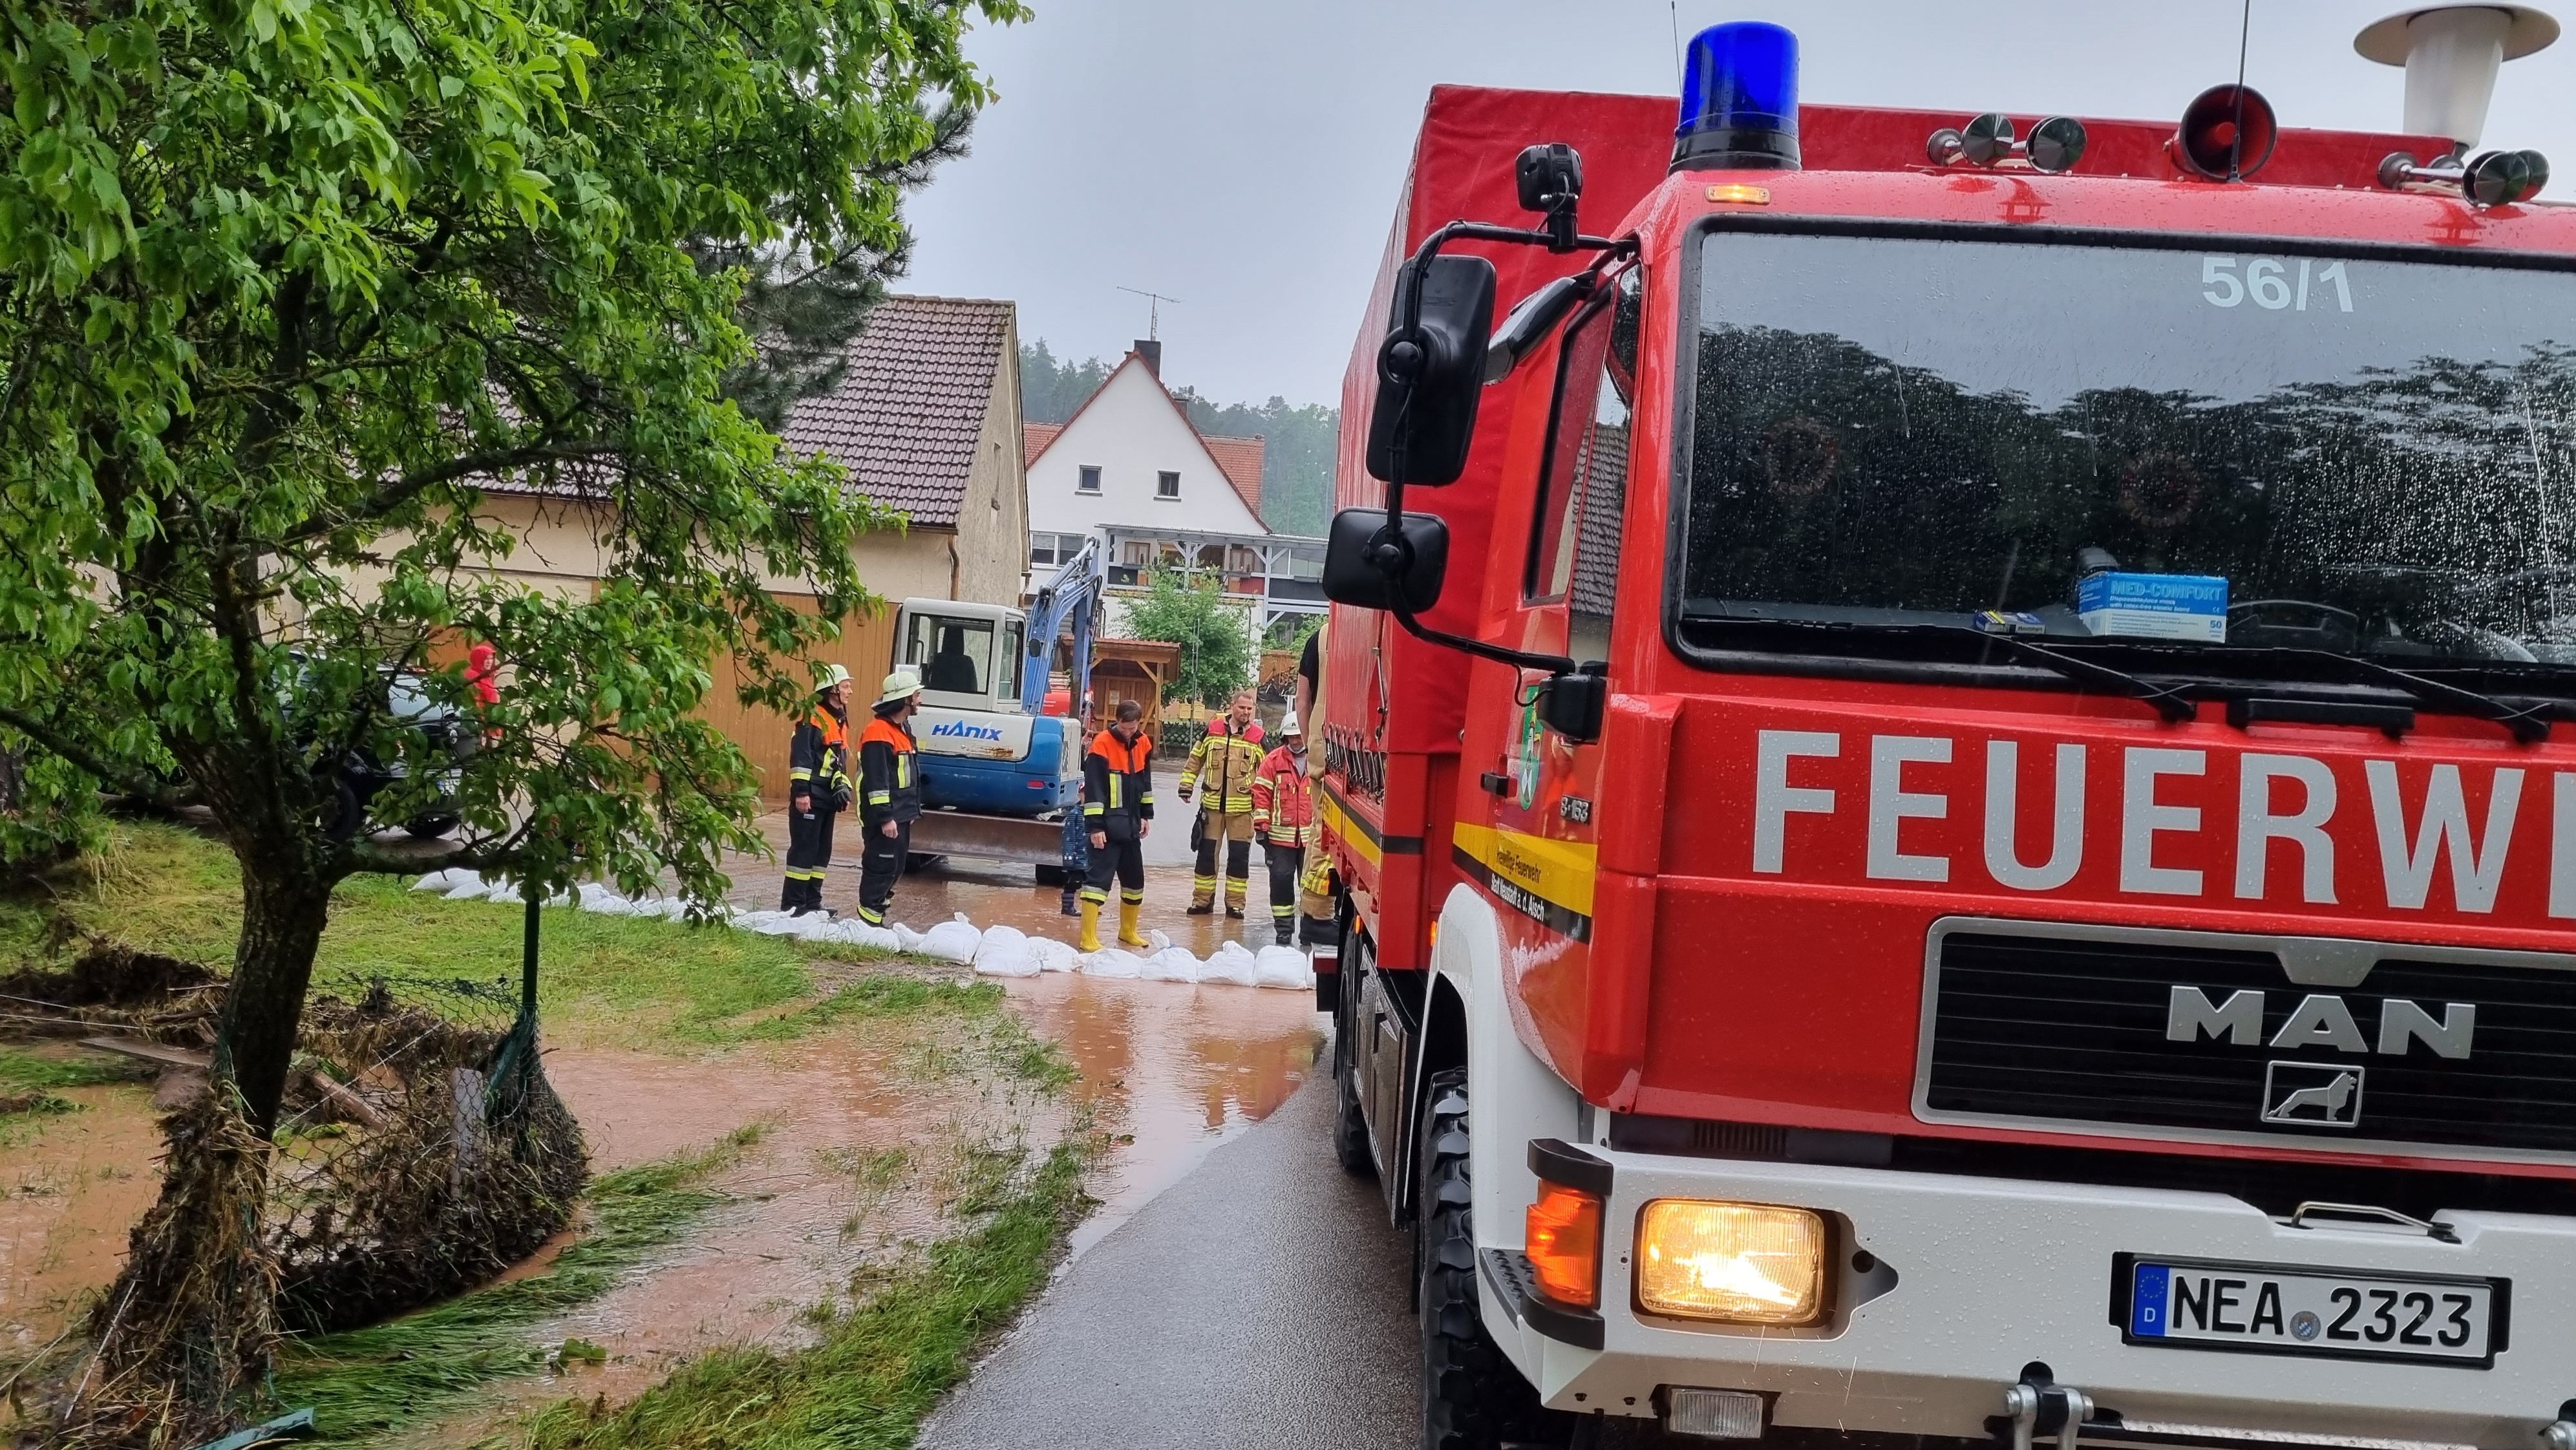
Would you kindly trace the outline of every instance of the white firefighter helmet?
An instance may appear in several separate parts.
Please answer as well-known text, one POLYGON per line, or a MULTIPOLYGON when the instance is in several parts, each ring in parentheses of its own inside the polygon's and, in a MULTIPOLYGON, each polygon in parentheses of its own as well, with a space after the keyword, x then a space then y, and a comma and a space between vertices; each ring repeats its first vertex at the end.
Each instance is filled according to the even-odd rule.
POLYGON ((845 667, 837 663, 826 663, 818 670, 815 692, 818 696, 850 680, 850 673, 845 667))
POLYGON ((881 707, 918 695, 924 687, 918 675, 910 669, 897 669, 885 677, 880 694, 874 703, 874 707, 881 707))
POLYGON ((1292 707, 1284 713, 1278 730, 1282 737, 1302 735, 1302 726, 1296 711, 1292 707))

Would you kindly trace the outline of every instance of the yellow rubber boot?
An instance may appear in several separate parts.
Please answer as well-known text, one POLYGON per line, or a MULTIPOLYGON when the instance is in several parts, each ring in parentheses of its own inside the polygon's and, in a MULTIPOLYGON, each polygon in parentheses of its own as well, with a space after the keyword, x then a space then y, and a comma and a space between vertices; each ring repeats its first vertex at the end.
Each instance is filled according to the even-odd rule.
POLYGON ((1121 901, 1120 905, 1118 939, 1122 944, 1148 949, 1150 945, 1139 929, 1142 903, 1121 901))
POLYGON ((1101 903, 1088 899, 1079 901, 1080 925, 1078 949, 1084 952, 1095 952, 1101 949, 1098 931, 1101 907, 1101 903))

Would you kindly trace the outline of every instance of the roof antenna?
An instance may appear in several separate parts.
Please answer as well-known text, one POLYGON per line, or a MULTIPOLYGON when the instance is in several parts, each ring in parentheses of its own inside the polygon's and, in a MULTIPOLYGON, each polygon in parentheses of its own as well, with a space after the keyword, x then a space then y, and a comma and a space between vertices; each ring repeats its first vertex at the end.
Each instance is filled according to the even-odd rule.
POLYGON ((1668 5, 1675 61, 1677 90, 1683 85, 1685 77, 1685 66, 1682 48, 1678 33, 1677 0, 1668 0, 1668 5))
POLYGON ((1180 305, 1181 299, 1121 285, 1115 289, 1149 298, 1149 341, 1159 341, 1159 305, 1165 301, 1180 305))
POLYGON ((2231 183, 2241 181, 2241 157, 2243 148, 2246 64, 2250 33, 2250 15, 2252 0, 2243 0, 2240 34, 2239 72, 2234 100, 2233 134, 2231 138, 2228 179, 2231 183))

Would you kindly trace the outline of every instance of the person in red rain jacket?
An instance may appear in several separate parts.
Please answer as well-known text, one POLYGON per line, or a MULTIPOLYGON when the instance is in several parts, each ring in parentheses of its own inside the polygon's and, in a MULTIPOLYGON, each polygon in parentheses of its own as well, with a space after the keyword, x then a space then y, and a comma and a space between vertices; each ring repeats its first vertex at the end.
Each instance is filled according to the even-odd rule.
POLYGON ((1281 722, 1280 733, 1284 743, 1267 754, 1255 772, 1250 786, 1253 833, 1264 845, 1275 939, 1278 945, 1290 944, 1305 851, 1315 843, 1313 786, 1306 772, 1306 748, 1299 718, 1292 709, 1281 722))

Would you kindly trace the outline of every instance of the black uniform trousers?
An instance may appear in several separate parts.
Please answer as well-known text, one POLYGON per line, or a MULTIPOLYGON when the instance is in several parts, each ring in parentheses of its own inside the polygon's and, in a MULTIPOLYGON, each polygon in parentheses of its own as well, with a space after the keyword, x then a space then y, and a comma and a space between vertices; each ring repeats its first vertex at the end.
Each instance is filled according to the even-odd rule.
POLYGON ((1265 842, 1264 847, 1269 886, 1270 906, 1278 943, 1284 945, 1290 941, 1292 920, 1295 914, 1304 854, 1302 847, 1265 842))
POLYGON ((1090 847, 1087 879, 1083 897, 1098 904, 1108 901, 1108 889, 1113 879, 1119 884, 1122 903, 1142 903, 1145 874, 1137 823, 1134 819, 1121 815, 1094 818, 1108 845, 1090 847))
POLYGON ((896 886, 908 861, 910 821, 896 823, 896 834, 890 838, 883 834, 882 825, 866 827, 862 856, 859 901, 861 919, 871 925, 883 925, 896 886))
POLYGON ((788 819, 789 841, 779 909, 801 914, 823 909, 823 884, 832 859, 835 816, 831 795, 818 792, 791 798, 788 819), (796 808, 797 799, 805 801, 805 809, 796 808))

